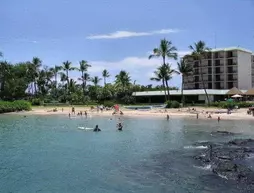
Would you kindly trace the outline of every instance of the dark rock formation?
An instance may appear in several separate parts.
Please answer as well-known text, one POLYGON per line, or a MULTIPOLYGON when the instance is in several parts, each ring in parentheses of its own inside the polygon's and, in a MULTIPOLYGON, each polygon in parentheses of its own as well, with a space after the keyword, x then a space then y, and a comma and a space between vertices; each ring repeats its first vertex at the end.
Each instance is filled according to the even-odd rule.
POLYGON ((236 135, 236 133, 234 133, 226 131, 214 131, 210 133, 213 135, 236 135))
MULTIPOLYGON (((205 142, 208 147, 209 148, 205 150, 200 154, 193 158, 197 160, 203 165, 207 164, 211 164, 212 171, 216 174, 224 177, 228 179, 235 180, 239 182, 246 182, 254 184, 254 172, 247 166, 241 163, 241 161, 253 155, 254 149, 254 139, 236 139, 229 142, 221 144, 216 144, 205 142)), ((202 143, 198 145, 205 145, 202 143)))

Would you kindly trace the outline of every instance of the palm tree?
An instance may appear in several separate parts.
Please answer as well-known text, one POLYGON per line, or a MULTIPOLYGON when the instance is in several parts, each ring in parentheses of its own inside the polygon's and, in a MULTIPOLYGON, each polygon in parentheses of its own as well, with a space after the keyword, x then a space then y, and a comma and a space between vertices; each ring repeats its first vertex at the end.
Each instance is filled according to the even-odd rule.
POLYGON ((88 68, 92 66, 90 65, 89 65, 87 61, 83 60, 79 62, 80 66, 79 70, 81 73, 81 79, 78 79, 82 81, 82 85, 83 95, 85 95, 86 80, 84 77, 85 72, 87 72, 88 68))
POLYGON ((150 80, 160 82, 161 80, 163 88, 165 95, 165 101, 167 101, 167 94, 165 85, 165 81, 166 71, 164 65, 160 65, 162 66, 158 67, 156 71, 154 71, 154 77, 150 78, 150 80))
POLYGON ((93 82, 95 87, 99 86, 98 85, 101 80, 102 79, 97 76, 96 76, 92 78, 91 81, 92 82, 93 82))
POLYGON ((106 84, 106 78, 110 77, 110 74, 109 73, 105 68, 102 73, 102 75, 104 79, 104 87, 106 84))
POLYGON ((34 94, 37 94, 37 81, 39 74, 39 70, 42 64, 42 62, 38 57, 34 57, 32 60, 31 67, 31 73, 30 71, 33 80, 34 86, 34 94))
POLYGON ((2 62, 0 62, 0 90, 2 95, 3 93, 4 92, 7 78, 11 75, 11 68, 10 70, 11 65, 12 64, 10 64, 6 61, 2 62))
POLYGON ((76 69, 75 67, 71 67, 71 62, 70 62, 67 60, 68 61, 64 62, 63 61, 62 70, 64 70, 66 74, 67 86, 67 90, 69 94, 69 71, 72 71, 76 69))
POLYGON ((181 59, 180 62, 177 63, 177 68, 178 72, 176 72, 182 75, 182 79, 181 94, 181 99, 183 107, 184 105, 184 101, 185 103, 183 94, 184 82, 184 78, 188 76, 192 73, 193 70, 191 65, 188 63, 187 62, 185 59, 181 59))
POLYGON ((116 80, 115 79, 116 86, 118 86, 122 87, 123 91, 125 92, 128 85, 129 87, 131 79, 131 77, 130 79, 129 73, 125 72, 127 71, 121 70, 118 75, 115 76, 116 80))
POLYGON ((50 71, 53 75, 55 80, 55 84, 54 86, 55 88, 54 87, 55 91, 55 99, 57 96, 57 76, 59 72, 62 68, 63 67, 55 65, 54 67, 50 68, 50 71))
POLYGON ((191 55, 194 59, 198 60, 200 69, 201 76, 201 80, 203 85, 203 88, 205 92, 208 104, 209 107, 210 105, 210 100, 208 95, 207 92, 205 84, 203 77, 202 60, 206 55, 209 50, 210 52, 210 48, 206 47, 206 45, 204 41, 199 41, 196 43, 194 43, 194 46, 190 45, 189 48, 190 48, 192 52, 191 55))
MULTIPOLYGON (((154 48, 153 53, 153 54, 149 56, 149 59, 154 58, 162 57, 163 63, 163 65, 166 65, 166 58, 172 59, 176 60, 177 58, 177 52, 176 54, 177 49, 176 47, 172 45, 172 42, 167 40, 165 39, 166 38, 162 39, 158 48, 154 48)), ((167 87, 168 99, 170 99, 170 96, 168 84, 166 80, 164 80, 166 84, 167 87)))

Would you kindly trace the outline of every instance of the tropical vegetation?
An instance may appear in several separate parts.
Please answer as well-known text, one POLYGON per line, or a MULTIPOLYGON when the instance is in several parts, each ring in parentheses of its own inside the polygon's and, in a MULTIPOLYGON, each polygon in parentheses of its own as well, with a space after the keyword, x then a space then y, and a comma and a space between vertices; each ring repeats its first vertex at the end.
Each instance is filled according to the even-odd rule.
MULTIPOLYGON (((114 102, 127 104, 136 103, 135 99, 132 94, 141 91, 149 91, 162 90, 165 94, 165 101, 171 101, 169 106, 177 106, 176 102, 172 102, 170 94, 170 90, 178 90, 178 87, 170 87, 170 81, 174 75, 182 75, 181 103, 184 105, 185 101, 183 94, 183 89, 185 82, 184 78, 192 75, 192 68, 187 61, 187 57, 192 57, 199 62, 200 67, 207 51, 209 51, 204 41, 200 41, 189 47, 193 53, 179 60, 175 69, 172 66, 171 62, 178 59, 177 49, 172 42, 162 38, 158 47, 154 48, 152 54, 147 58, 151 59, 156 58, 161 58, 161 62, 155 70, 150 80, 155 81, 157 85, 153 86, 152 84, 144 85, 137 84, 136 80, 132 80, 131 74, 122 69, 116 76, 112 77, 108 69, 104 69, 99 76, 91 76, 90 69, 92 66, 87 60, 81 60, 77 65, 67 60, 60 64, 56 64, 50 67, 46 66, 40 58, 36 57, 32 58, 31 61, 21 62, 12 64, 7 61, 0 60, 0 100, 9 101, 22 100, 26 100, 39 105, 47 103, 68 103, 74 104, 107 103, 114 103, 114 102), (71 71, 75 71, 78 75, 75 79, 70 75, 71 71)), ((200 70, 201 78, 205 92, 207 94, 203 77, 202 67, 200 70)), ((4 56, 0 51, 0 57, 4 56)), ((210 104, 208 96, 207 99, 210 104)))

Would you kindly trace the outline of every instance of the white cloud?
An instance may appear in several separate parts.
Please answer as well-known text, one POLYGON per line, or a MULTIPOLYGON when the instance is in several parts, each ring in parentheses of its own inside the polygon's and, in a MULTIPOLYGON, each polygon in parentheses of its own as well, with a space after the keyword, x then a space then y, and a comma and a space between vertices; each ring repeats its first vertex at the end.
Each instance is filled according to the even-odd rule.
MULTIPOLYGON (((161 63, 161 59, 160 58, 148 59, 148 55, 146 56, 140 57, 134 56, 126 57, 120 60, 116 61, 91 61, 88 63, 92 65, 92 67, 88 69, 91 76, 97 76, 101 77, 102 71, 106 68, 112 76, 108 79, 109 82, 113 82, 115 78, 115 75, 119 73, 120 70, 124 70, 128 72, 130 74, 132 81, 136 80, 138 85, 139 84, 152 84, 156 85, 161 83, 158 83, 150 81, 150 79, 153 75, 153 73, 156 69, 161 63)), ((176 75, 174 75, 173 79, 170 81, 171 85, 176 86, 180 86, 180 77, 176 75)), ((177 61, 171 60, 169 61, 168 61, 172 66, 173 69, 176 69, 177 65, 177 61)), ((184 54, 188 51, 178 51, 179 55, 184 54)), ((73 74, 75 78, 79 77, 80 75, 79 73, 75 73, 75 75, 73 74)), ((101 84, 103 84, 103 81, 101 81, 101 84)))
POLYGON ((180 31, 177 29, 162 29, 160 30, 150 31, 146 32, 142 32, 126 31, 118 31, 111 33, 107 34, 95 35, 88 36, 87 39, 114 39, 127 38, 131 37, 146 36, 150 36, 159 34, 163 34, 176 33, 180 31))

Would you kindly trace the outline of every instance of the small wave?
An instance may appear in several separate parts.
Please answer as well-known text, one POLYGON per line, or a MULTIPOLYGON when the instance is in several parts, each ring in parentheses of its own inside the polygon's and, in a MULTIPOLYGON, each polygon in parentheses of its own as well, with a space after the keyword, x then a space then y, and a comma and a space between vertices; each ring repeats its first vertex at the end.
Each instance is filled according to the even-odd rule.
POLYGON ((205 146, 184 146, 184 149, 206 149, 209 147, 205 146))
POLYGON ((211 170, 211 166, 212 167, 210 163, 209 165, 201 166, 195 166, 193 167, 198 168, 204 170, 211 170))
POLYGON ((220 174, 218 174, 218 176, 224 179, 228 180, 229 179, 225 176, 220 174))

